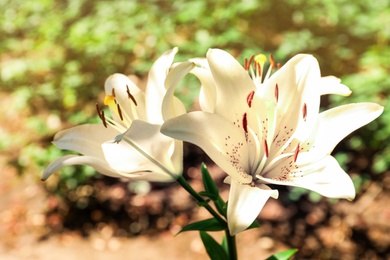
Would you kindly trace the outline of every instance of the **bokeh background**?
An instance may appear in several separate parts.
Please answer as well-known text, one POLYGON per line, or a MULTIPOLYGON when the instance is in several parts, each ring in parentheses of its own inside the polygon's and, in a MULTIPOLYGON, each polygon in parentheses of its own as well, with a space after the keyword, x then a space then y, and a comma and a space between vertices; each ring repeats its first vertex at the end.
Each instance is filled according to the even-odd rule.
MULTIPOLYGON (((169 259, 208 259, 196 233, 175 235, 181 227, 194 220, 208 217, 176 184, 152 184, 114 179, 102 176, 87 167, 67 167, 44 183, 40 181, 41 172, 48 163, 65 153, 50 144, 54 134, 61 129, 88 122, 98 122, 94 104, 102 104, 104 80, 111 74, 117 72, 128 74, 141 86, 145 85, 148 70, 155 59, 168 49, 179 47, 178 61, 204 56, 209 48, 221 48, 233 54, 239 61, 258 53, 273 54, 277 61, 283 63, 297 53, 312 53, 319 61, 323 75, 335 75, 354 91, 350 97, 327 96, 322 103, 324 109, 346 103, 365 101, 376 102, 386 107, 383 115, 374 122, 352 134, 337 146, 333 154, 354 180, 358 197, 352 202, 326 199, 313 192, 297 189, 283 189, 279 200, 270 200, 259 217, 260 229, 247 231, 238 235, 239 255, 244 259, 262 259, 282 249, 299 248, 296 259, 390 259, 390 176, 389 172, 390 156, 390 112, 387 107, 390 90, 390 2, 386 0, 285 0, 199 1, 169 0, 152 1, 22 0, 1 0, 0 5, 0 121, 0 258, 5 259, 82 259, 89 257, 96 259, 157 259, 163 255, 169 259)), ((185 176, 198 191, 202 191, 199 172, 200 163, 205 161, 220 187, 225 198, 229 189, 222 182, 224 175, 197 147, 185 145, 185 176)), ((195 107, 200 84, 189 75, 181 85, 177 93, 189 110, 195 107)))

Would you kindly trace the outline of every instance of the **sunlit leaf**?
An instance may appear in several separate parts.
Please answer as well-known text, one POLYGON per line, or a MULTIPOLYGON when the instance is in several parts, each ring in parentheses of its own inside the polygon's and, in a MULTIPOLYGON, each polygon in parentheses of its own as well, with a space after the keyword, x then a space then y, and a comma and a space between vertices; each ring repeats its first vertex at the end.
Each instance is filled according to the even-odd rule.
POLYGON ((228 255, 226 253, 225 249, 218 243, 208 234, 206 232, 200 231, 200 235, 203 243, 208 254, 210 258, 210 259, 217 260, 225 260, 229 259, 228 255))
POLYGON ((291 249, 277 253, 273 255, 266 259, 269 260, 287 260, 291 258, 298 250, 296 249, 291 249))
POLYGON ((179 233, 187 231, 192 231, 196 230, 203 231, 221 231, 226 229, 228 227, 227 226, 222 224, 215 219, 216 218, 210 218, 212 219, 208 219, 192 223, 184 227, 179 233))

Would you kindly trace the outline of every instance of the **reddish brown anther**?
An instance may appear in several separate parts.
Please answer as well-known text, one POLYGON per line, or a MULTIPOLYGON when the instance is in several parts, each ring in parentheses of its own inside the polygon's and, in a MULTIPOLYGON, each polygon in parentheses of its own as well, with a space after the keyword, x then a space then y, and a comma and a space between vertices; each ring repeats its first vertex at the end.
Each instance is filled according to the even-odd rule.
POLYGON ((255 92, 256 91, 252 91, 248 94, 247 99, 247 103, 250 108, 251 106, 252 102, 255 92))
POLYGON ((112 95, 115 99, 116 96, 115 93, 115 89, 113 87, 112 90, 112 95))
POLYGON ((247 113, 244 113, 242 121, 242 125, 245 132, 246 133, 248 133, 247 124, 247 113))
POLYGON ((249 59, 247 65, 248 63, 248 68, 249 70, 250 66, 252 63, 255 56, 256 55, 252 55, 249 59))
POLYGON ((107 128, 107 123, 105 118, 104 111, 101 111, 101 117, 100 117, 102 121, 105 128, 107 128))
POLYGON ((276 82, 275 91, 274 93, 275 95, 276 102, 278 102, 279 92, 278 84, 276 82))
POLYGON ((96 108, 99 118, 102 119, 101 111, 99 106, 96 102, 96 108))
POLYGON ((248 70, 249 68, 248 64, 248 60, 246 57, 244 60, 244 66, 243 66, 245 70, 248 70))
POLYGON ((119 115, 121 120, 123 121, 123 117, 121 109, 119 105, 120 104, 117 104, 117 108, 118 112, 119 115))
POLYGON ((129 89, 127 84, 126 87, 126 91, 128 95, 128 99, 129 97, 137 107, 137 103, 136 100, 132 94, 131 94, 129 89))
POLYGON ((270 59, 271 71, 273 71, 275 67, 275 62, 274 58, 272 54, 270 54, 270 59))
POLYGON ((256 66, 257 75, 260 76, 262 72, 261 64, 257 62, 255 62, 256 66))

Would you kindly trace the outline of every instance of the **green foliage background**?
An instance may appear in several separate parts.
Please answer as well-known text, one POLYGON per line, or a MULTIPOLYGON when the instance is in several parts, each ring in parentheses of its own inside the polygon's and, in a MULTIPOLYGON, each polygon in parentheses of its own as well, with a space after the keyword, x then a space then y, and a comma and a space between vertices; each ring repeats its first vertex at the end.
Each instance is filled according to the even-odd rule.
MULTIPOLYGON (((57 130, 81 123, 98 121, 94 109, 96 101, 101 104, 104 80, 111 74, 117 72, 145 77, 153 61, 165 51, 177 45, 180 50, 177 61, 197 56, 204 56, 208 48, 215 47, 227 50, 240 60, 260 52, 273 55, 282 63, 299 52, 312 53, 319 60, 323 75, 334 75, 342 78, 344 83, 353 90, 352 96, 347 98, 333 96, 324 100, 324 106, 332 107, 340 104, 361 101, 376 102, 386 106, 384 114, 372 124, 358 131, 337 147, 335 155, 346 170, 352 174, 358 188, 368 180, 376 179, 389 168, 390 158, 389 138, 390 134, 390 112, 387 108, 387 97, 390 93, 390 46, 390 2, 386 0, 367 1, 329 0, 271 0, 213 1, 209 0, 191 1, 178 0, 138 1, 37 0, 33 1, 3 0, 0 4, 0 33, 1 93, 10 94, 15 102, 11 109, 23 115, 26 119, 25 130, 15 133, 0 131, 0 151, 4 153, 13 149, 15 153, 14 162, 22 169, 34 166, 38 175, 48 163, 63 153, 48 143, 57 130)), ((94 173, 90 168, 65 168, 60 178, 66 189, 75 187, 94 173)), ((197 94, 197 82, 189 78, 178 92, 189 107, 197 94)), ((302 192, 298 190, 291 194, 291 199, 298 199, 302 192)), ((61 194, 61 185, 52 188, 61 194)))

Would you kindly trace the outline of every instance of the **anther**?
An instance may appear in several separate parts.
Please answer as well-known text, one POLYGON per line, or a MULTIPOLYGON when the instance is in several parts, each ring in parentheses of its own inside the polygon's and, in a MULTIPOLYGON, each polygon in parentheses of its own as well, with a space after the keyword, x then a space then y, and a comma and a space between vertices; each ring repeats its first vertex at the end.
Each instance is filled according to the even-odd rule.
POLYGON ((247 64, 248 66, 248 70, 250 66, 253 61, 253 60, 255 57, 253 54, 249 59, 247 64))
POLYGON ((137 107, 137 103, 136 100, 132 94, 131 94, 129 89, 127 84, 126 87, 126 91, 128 95, 128 99, 129 97, 137 107))
POLYGON ((101 111, 101 119, 105 128, 107 128, 107 123, 105 118, 104 111, 101 111))
POLYGON ((248 70, 249 68, 248 64, 248 60, 246 57, 244 60, 244 66, 243 66, 245 70, 248 70))
POLYGON ((274 58, 272 54, 270 54, 270 59, 271 71, 273 71, 275 67, 275 62, 274 58))
POLYGON ((277 65, 277 69, 279 69, 283 66, 279 63, 277 63, 276 67, 277 65))
POLYGON ((101 112, 99 105, 96 103, 96 108, 99 118, 102 119, 101 112))
POLYGON ((267 141, 265 139, 264 142, 264 147, 265 155, 268 159, 269 154, 267 141))
POLYGON ((246 133, 248 133, 247 124, 247 113, 244 113, 242 121, 242 125, 245 132, 246 133))
POLYGON ((261 64, 256 62, 255 65, 256 63, 256 67, 257 75, 260 76, 262 72, 261 64))
POLYGON ((119 115, 121 120, 123 121, 123 117, 121 109, 119 105, 120 104, 117 104, 117 108, 118 112, 119 115))
POLYGON ((114 87, 113 89, 112 87, 112 95, 115 99, 116 98, 115 91, 114 87))
POLYGON ((278 84, 276 82, 275 91, 274 93, 275 95, 276 102, 278 102, 279 92, 278 84))
POLYGON ((303 117, 303 118, 306 122, 307 112, 307 106, 305 102, 302 109, 303 117))
POLYGON ((294 155, 294 164, 297 160, 300 149, 300 144, 298 144, 295 150, 294 155))
POLYGON ((250 108, 251 106, 252 102, 255 92, 256 91, 252 91, 248 94, 247 99, 247 103, 250 108))

